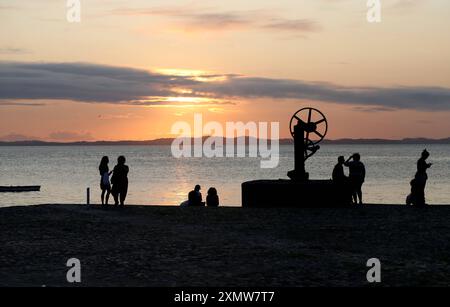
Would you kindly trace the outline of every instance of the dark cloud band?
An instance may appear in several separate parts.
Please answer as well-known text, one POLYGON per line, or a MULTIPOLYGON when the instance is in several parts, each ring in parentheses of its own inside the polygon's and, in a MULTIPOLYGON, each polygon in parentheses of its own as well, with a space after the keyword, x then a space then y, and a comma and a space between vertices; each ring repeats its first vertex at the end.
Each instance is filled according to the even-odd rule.
MULTIPOLYGON (((202 82, 200 78, 154 73, 137 69, 82 63, 24 63, 0 62, 0 104, 7 103, 11 104, 11 100, 67 100, 94 103, 111 103, 140 104, 163 105, 168 103, 163 98, 178 96, 177 88, 187 88, 193 92, 188 96, 207 97, 212 100, 225 99, 230 103, 238 99, 262 98, 267 99, 291 99, 337 103, 360 106, 371 106, 386 109, 411 109, 429 111, 450 111, 450 89, 441 87, 346 87, 328 83, 308 82, 286 79, 254 78, 235 75, 223 75, 224 78, 217 78, 217 74, 208 82, 202 82)), ((211 102, 219 104, 224 102, 211 102)))
POLYGON ((260 78, 236 77, 231 77, 227 82, 217 83, 208 83, 200 85, 200 91, 211 93, 215 95, 231 96, 243 98, 262 98, 285 99, 295 99, 368 106, 376 106, 385 108, 426 110, 430 111, 439 110, 450 110, 450 89, 439 87, 393 87, 389 88, 379 87, 344 87, 328 83, 310 82, 306 82, 295 80, 260 78))

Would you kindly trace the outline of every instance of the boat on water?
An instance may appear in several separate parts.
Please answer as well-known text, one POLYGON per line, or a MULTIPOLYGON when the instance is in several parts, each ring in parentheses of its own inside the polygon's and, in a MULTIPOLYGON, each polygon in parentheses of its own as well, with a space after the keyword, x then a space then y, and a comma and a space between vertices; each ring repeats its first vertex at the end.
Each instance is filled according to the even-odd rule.
POLYGON ((41 186, 0 186, 0 193, 9 192, 33 192, 40 191, 41 186))

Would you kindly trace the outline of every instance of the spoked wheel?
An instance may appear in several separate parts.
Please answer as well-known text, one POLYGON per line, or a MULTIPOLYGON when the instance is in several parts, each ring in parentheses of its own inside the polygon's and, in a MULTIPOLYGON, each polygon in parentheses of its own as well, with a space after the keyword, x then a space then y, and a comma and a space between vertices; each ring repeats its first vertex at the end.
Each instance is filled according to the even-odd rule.
POLYGON ((305 142, 307 150, 314 151, 313 153, 309 154, 305 153, 305 157, 311 156, 315 151, 313 150, 315 146, 323 140, 326 134, 328 129, 328 125, 327 120, 323 113, 315 108, 308 107, 298 110, 292 117, 290 121, 290 131, 292 136, 294 137, 294 128, 297 123, 302 123, 305 133, 305 142))

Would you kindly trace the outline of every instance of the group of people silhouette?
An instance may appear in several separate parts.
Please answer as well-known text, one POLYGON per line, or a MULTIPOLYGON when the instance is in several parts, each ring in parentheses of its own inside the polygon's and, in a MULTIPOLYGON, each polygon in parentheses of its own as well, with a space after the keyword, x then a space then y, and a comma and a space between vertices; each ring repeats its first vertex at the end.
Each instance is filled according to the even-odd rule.
POLYGON ((332 177, 334 182, 343 186, 347 185, 351 188, 352 200, 354 204, 357 204, 359 198, 359 204, 363 204, 362 193, 362 186, 365 180, 366 172, 364 164, 360 161, 361 157, 359 153, 355 153, 346 160, 345 160, 344 156, 340 156, 336 165, 333 170, 332 177), (344 172, 344 166, 349 167, 349 176, 347 177, 344 172))
MULTIPOLYGON (((117 160, 117 164, 111 172, 109 169, 109 160, 108 156, 104 156, 101 160, 99 167, 100 178, 101 200, 102 205, 108 205, 110 194, 113 195, 115 206, 124 206, 128 190, 128 178, 129 168, 126 164, 126 158, 120 155, 117 160)), ((338 162, 333 169, 332 176, 333 181, 343 187, 349 187, 351 191, 352 200, 354 204, 363 204, 363 197, 362 188, 366 175, 365 165, 361 161, 361 154, 355 153, 346 160, 344 156, 338 156, 338 162), (347 176, 344 171, 344 166, 349 168, 349 175, 347 176)), ((411 187, 411 193, 406 197, 406 205, 425 206, 425 189, 428 178, 427 171, 432 165, 432 163, 427 163, 430 153, 425 149, 422 153, 420 158, 417 162, 417 171, 414 178, 410 183, 411 187)), ((188 200, 182 203, 181 206, 197 207, 202 206, 215 207, 219 207, 219 197, 216 188, 211 187, 208 191, 205 203, 203 199, 200 185, 196 185, 194 189, 188 193, 188 200)))
MULTIPOLYGON (((111 172, 109 169, 109 156, 103 156, 99 166, 100 179, 101 199, 102 206, 107 206, 111 193, 114 199, 115 206, 124 206, 128 190, 128 179, 129 167, 125 164, 127 159, 123 156, 119 156, 117 160, 117 164, 111 172)), ((208 190, 208 194, 205 202, 203 202, 200 185, 196 185, 194 189, 188 195, 188 200, 180 205, 185 206, 198 206, 219 207, 219 197, 216 188, 212 187, 208 190)))
MULTIPOLYGON (((335 183, 340 185, 343 188, 347 186, 351 189, 352 200, 354 204, 363 204, 362 191, 362 186, 365 180, 366 172, 364 164, 361 161, 361 157, 359 153, 355 153, 346 160, 344 156, 338 157, 338 162, 333 169, 332 178, 335 183), (349 175, 346 177, 344 170, 344 166, 349 167, 349 175)), ((417 162, 417 171, 414 178, 410 183, 411 187, 411 193, 406 197, 406 205, 426 206, 425 197, 425 189, 428 178, 427 171, 433 164, 426 162, 430 155, 430 153, 425 149, 422 153, 420 158, 417 162)))
POLYGON ((179 206, 186 207, 201 207, 207 205, 205 206, 212 207, 218 207, 219 205, 219 198, 217 190, 213 187, 209 188, 207 193, 206 202, 203 201, 203 198, 201 192, 201 187, 200 185, 196 185, 194 189, 195 190, 190 191, 188 195, 188 200, 180 204, 182 205, 179 206))
POLYGON ((104 156, 101 160, 99 167, 100 178, 101 199, 102 205, 108 205, 110 194, 112 194, 115 202, 115 206, 124 206, 124 205, 128 190, 128 177, 129 167, 125 164, 127 159, 123 156, 119 156, 117 160, 117 164, 114 168, 113 171, 109 171, 109 160, 108 156, 104 156), (112 176, 110 180, 111 174, 112 176))

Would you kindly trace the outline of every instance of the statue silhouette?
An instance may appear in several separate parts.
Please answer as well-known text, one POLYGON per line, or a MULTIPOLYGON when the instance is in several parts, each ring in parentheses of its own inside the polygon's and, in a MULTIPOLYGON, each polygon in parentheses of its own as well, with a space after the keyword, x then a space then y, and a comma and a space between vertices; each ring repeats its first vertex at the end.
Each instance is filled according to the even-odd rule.
POLYGON ((415 177, 411 183, 411 198, 410 203, 411 203, 417 206, 426 206, 425 197, 425 189, 428 178, 427 169, 431 167, 433 163, 428 163, 425 161, 429 158, 430 154, 426 149, 422 152, 421 157, 417 162, 417 171, 415 177))

